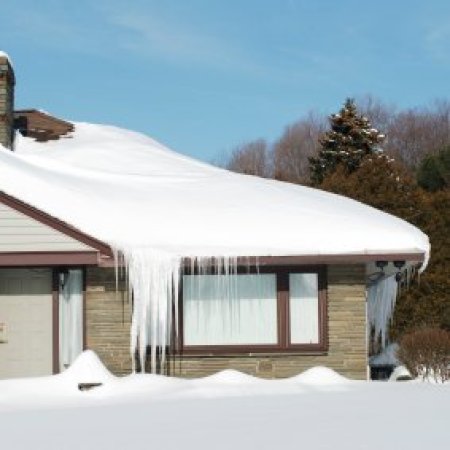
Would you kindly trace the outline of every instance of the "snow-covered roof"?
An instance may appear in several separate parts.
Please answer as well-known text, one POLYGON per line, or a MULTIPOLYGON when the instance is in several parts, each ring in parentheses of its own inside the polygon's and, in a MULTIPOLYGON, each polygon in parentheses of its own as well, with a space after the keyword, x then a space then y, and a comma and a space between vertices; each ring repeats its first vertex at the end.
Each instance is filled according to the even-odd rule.
POLYGON ((235 273, 236 257, 245 256, 405 254, 429 253, 429 241, 424 233, 404 221, 347 198, 311 188, 229 172, 175 153, 145 135, 109 126, 76 123, 73 135, 43 144, 18 135, 15 153, 0 148, 0 190, 51 215, 108 244, 124 258, 134 296, 133 320, 130 338, 134 349, 138 342, 142 368, 148 347, 151 343, 152 368, 156 367, 157 344, 165 349, 172 320, 171 305, 176 304, 182 257, 216 257, 229 275, 235 273))
POLYGON ((202 256, 359 254, 428 253, 429 243, 426 234, 404 221, 347 198, 307 187, 232 173, 173 152, 145 135, 109 126, 78 123, 72 137, 42 144, 19 136, 15 152, 0 151, 0 190, 36 207, 120 249, 124 247, 148 247, 182 256, 202 256))

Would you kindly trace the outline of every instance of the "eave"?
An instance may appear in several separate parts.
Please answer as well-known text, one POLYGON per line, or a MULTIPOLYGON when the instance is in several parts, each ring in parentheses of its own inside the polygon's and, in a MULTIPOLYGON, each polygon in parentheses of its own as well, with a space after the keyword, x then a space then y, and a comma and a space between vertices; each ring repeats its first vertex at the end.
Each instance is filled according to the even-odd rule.
MULTIPOLYGON (((115 263, 112 250, 109 245, 46 213, 6 193, 0 191, 0 202, 95 249, 98 252, 30 252, 0 253, 0 266, 14 265, 97 265, 103 267, 114 267, 115 263)), ((237 266, 283 266, 304 265, 357 264, 381 261, 406 261, 412 263, 422 263, 425 258, 424 252, 416 251, 406 252, 400 251, 385 251, 366 253, 332 254, 291 255, 281 256, 272 255, 258 256, 241 256, 237 258, 237 266)), ((191 267, 193 262, 191 257, 185 257, 182 262, 183 267, 191 267)), ((212 266, 218 258, 211 257, 210 261, 212 266)))

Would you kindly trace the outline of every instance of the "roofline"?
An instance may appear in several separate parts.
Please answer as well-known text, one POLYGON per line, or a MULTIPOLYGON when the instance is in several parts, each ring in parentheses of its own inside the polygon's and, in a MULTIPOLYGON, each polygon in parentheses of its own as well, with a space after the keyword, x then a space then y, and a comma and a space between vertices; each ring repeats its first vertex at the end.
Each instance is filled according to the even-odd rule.
MULTIPOLYGON (((282 266, 320 264, 356 264, 380 261, 407 261, 421 264, 425 259, 425 253, 416 251, 408 252, 397 251, 389 252, 381 251, 377 253, 349 254, 320 254, 277 256, 241 256, 237 258, 237 266, 282 266)), ((93 237, 62 221, 0 190, 0 202, 36 220, 81 242, 97 250, 102 254, 97 260, 98 265, 104 267, 114 267, 116 263, 110 246, 106 243, 93 237)), ((189 267, 196 258, 185 257, 182 262, 183 266, 189 267)), ((33 261, 38 260, 39 252, 34 252, 33 261)), ((212 266, 217 257, 210 257, 212 266)), ((17 252, 16 254, 23 257, 26 253, 17 252)), ((69 252, 67 256, 71 255, 75 256, 76 252, 69 252)), ((3 265, 0 259, 0 265, 3 265)))
POLYGON ((85 233, 53 216, 50 215, 0 190, 0 202, 44 224, 97 250, 103 255, 110 257, 113 257, 113 253, 110 246, 104 242, 85 233))
MULTIPOLYGON (((237 258, 237 265, 242 267, 251 266, 289 266, 304 265, 359 264, 380 261, 386 261, 390 262, 397 261, 405 261, 419 264, 424 262, 425 258, 425 253, 421 252, 399 252, 388 253, 382 252, 378 253, 352 254, 323 254, 276 256, 242 256, 237 258)), ((190 267, 195 264, 195 258, 187 257, 182 260, 182 267, 190 267)), ((103 267, 114 267, 115 263, 112 259, 99 261, 99 265, 103 267)), ((210 261, 211 265, 214 265, 218 258, 215 257, 204 258, 210 261)), ((119 257, 119 264, 123 263, 119 257)))
POLYGON ((414 252, 412 253, 398 252, 389 253, 382 252, 378 253, 350 254, 329 254, 278 256, 249 257, 238 258, 238 265, 245 265, 253 262, 261 266, 270 265, 288 265, 311 264, 351 264, 381 261, 407 261, 420 263, 424 261, 425 257, 425 253, 414 252))
POLYGON ((86 266, 97 266, 100 260, 99 253, 95 251, 66 251, 42 252, 0 252, 0 267, 28 267, 51 266, 77 266, 81 265, 86 266))

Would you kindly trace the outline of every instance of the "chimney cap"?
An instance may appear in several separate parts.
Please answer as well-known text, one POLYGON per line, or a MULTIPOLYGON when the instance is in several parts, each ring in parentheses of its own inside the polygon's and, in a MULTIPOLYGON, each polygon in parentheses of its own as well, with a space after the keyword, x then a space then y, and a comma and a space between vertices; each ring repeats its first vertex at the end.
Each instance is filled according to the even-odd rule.
POLYGON ((11 79, 13 86, 15 83, 15 78, 13 64, 11 59, 7 53, 1 50, 0 51, 0 62, 5 63, 9 66, 11 79))
POLYGON ((12 64, 11 59, 7 53, 1 50, 0 51, 0 58, 2 58, 7 59, 10 64, 11 66, 12 64))

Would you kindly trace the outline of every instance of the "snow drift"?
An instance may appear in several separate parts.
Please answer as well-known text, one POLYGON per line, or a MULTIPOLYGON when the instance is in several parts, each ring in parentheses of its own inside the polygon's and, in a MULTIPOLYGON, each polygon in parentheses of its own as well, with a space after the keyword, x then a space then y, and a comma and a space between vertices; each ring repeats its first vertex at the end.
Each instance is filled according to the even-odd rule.
POLYGON ((0 149, 0 190, 68 223, 86 233, 106 242, 123 257, 128 268, 129 282, 136 296, 132 329, 132 346, 139 342, 142 359, 147 343, 152 345, 152 359, 156 359, 156 343, 163 345, 167 342, 170 328, 173 297, 179 278, 181 257, 192 257, 205 264, 208 257, 216 257, 224 272, 232 274, 238 256, 413 253, 422 252, 429 256, 429 240, 421 231, 404 221, 347 198, 306 187, 232 173, 175 153, 145 135, 110 126, 76 123, 73 135, 43 144, 18 136, 15 152, 0 149))
POLYGON ((0 381, 0 432, 2 448, 19 450, 32 448, 37 450, 120 449, 146 446, 159 449, 251 449, 298 448, 390 450, 406 447, 415 450, 432 447, 445 448, 448 443, 448 425, 450 384, 436 385, 420 382, 388 383, 347 380, 329 369, 317 366, 293 378, 281 380, 262 380, 234 371, 223 371, 213 376, 189 380, 148 374, 135 374, 120 379, 110 375, 93 352, 85 352, 73 364, 71 370, 49 377, 0 381), (77 383, 103 381, 103 386, 84 392, 78 390, 77 383))

